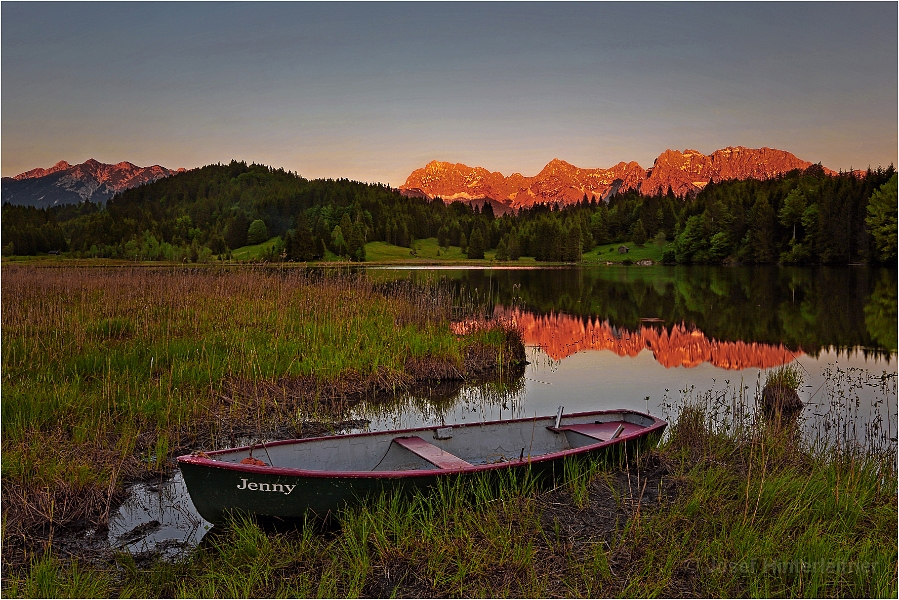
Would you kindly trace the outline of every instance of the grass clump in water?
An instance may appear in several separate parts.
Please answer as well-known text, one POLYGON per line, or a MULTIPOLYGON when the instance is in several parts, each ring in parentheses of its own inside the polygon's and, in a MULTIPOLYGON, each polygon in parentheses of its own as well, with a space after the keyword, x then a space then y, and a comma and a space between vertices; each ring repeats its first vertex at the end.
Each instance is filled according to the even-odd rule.
POLYGON ((804 376, 802 369, 798 364, 791 363, 771 370, 766 374, 765 387, 774 386, 786 388, 794 391, 799 389, 803 382, 804 376))

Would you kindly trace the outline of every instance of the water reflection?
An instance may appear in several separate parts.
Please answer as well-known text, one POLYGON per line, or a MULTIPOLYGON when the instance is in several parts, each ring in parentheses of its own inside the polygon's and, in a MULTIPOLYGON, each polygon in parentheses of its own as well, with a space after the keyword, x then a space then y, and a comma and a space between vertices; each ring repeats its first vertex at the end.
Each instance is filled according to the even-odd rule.
POLYGON ((560 314, 539 315, 528 311, 496 307, 496 317, 512 320, 523 332, 526 344, 537 346, 554 360, 561 360, 583 350, 609 350, 620 356, 634 357, 644 350, 650 351, 657 362, 667 368, 680 367, 691 368, 707 362, 721 369, 736 370, 751 368, 769 368, 788 363, 804 353, 799 349, 790 350, 782 344, 778 345, 738 341, 733 342, 710 339, 701 331, 681 324, 670 327, 660 326, 642 326, 634 331, 616 327, 606 320, 560 314))
POLYGON ((441 279, 456 287, 461 297, 470 297, 473 301, 516 308, 537 315, 561 314, 607 321, 610 326, 636 333, 650 319, 670 327, 682 325, 720 342, 759 343, 799 350, 812 355, 828 349, 855 350, 887 358, 896 353, 897 299, 897 270, 862 267, 822 268, 765 267, 582 267, 542 269, 514 269, 368 270, 369 276, 381 280, 408 278, 417 281, 441 279))
POLYGON ((527 396, 526 379, 521 373, 502 380, 476 383, 455 382, 432 388, 418 388, 389 399, 379 398, 364 402, 354 408, 354 415, 370 421, 369 429, 379 431, 423 426, 508 419, 524 416, 523 408, 527 396))
POLYGON ((133 553, 153 552, 168 558, 175 558, 183 552, 196 546, 212 526, 198 514, 191 501, 180 470, 176 470, 172 476, 162 480, 135 484, 128 489, 128 497, 109 519, 108 539, 110 546, 133 553))
MULTIPOLYGON (((435 408, 417 409, 415 401, 383 418, 369 413, 374 428, 409 427, 470 419, 553 414, 560 404, 573 411, 624 407, 660 414, 671 399, 710 390, 737 389, 750 404, 763 385, 766 370, 790 363, 800 366, 807 376, 799 397, 818 413, 823 396, 829 404, 842 402, 840 395, 827 392, 832 373, 852 369, 876 380, 882 376, 895 378, 896 334, 896 270, 851 268, 713 267, 574 267, 542 269, 381 269, 367 271, 376 280, 446 281, 460 298, 494 307, 493 317, 514 320, 523 331, 530 361, 520 390, 501 402, 508 410, 496 408, 497 400, 479 396, 478 389, 466 389, 457 401, 435 408)), ((868 414, 883 402, 895 422, 895 395, 883 394, 866 385, 853 392, 861 416, 868 414)))
MULTIPOLYGON (((537 269, 380 269, 367 271, 375 279, 447 280, 463 298, 493 306, 493 317, 513 319, 524 332, 529 364, 524 373, 499 382, 453 383, 424 388, 390 399, 372 398, 352 408, 343 418, 369 419, 371 431, 554 414, 560 404, 570 411, 628 408, 663 416, 671 401, 709 394, 735 395, 749 410, 764 383, 765 370, 787 363, 798 364, 807 375, 799 394, 805 406, 806 432, 837 432, 842 440, 895 441, 897 426, 896 356, 897 338, 897 279, 895 270, 858 268, 601 267, 537 269)), ((132 551, 157 550, 170 553, 197 544, 209 527, 194 511, 178 472, 168 483, 134 485, 132 496, 110 522, 109 543, 132 551)))

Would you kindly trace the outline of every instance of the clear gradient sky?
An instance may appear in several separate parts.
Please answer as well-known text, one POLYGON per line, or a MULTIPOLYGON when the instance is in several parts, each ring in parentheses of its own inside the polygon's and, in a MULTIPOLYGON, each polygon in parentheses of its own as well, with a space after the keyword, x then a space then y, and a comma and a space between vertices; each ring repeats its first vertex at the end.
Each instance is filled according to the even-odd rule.
POLYGON ((73 164, 87 159, 189 168, 237 158, 296 171, 307 177, 340 177, 399 185, 412 170, 436 159, 534 176, 554 156, 591 169, 634 159, 646 168, 666 148, 710 151, 730 145, 777 147, 835 169, 874 167, 897 162, 897 3, 676 3, 670 4, 394 3, 25 3, 4 1, 0 7, 2 34, 2 175, 7 176, 64 159, 73 164))

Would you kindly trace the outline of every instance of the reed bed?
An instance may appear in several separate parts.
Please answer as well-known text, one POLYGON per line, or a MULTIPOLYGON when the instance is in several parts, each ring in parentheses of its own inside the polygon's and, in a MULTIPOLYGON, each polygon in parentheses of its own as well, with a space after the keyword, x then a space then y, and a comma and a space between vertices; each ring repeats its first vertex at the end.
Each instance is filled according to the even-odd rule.
POLYGON ((847 453, 832 444, 795 436, 797 423, 772 423, 749 395, 747 410, 733 410, 745 389, 694 394, 688 391, 672 404, 674 426, 659 448, 640 455, 568 462, 548 485, 524 474, 448 482, 412 498, 388 494, 341 514, 339 529, 325 530, 312 521, 291 530, 269 530, 242 518, 208 535, 199 548, 175 561, 149 560, 121 553, 107 567, 60 559, 50 554, 35 558, 30 569, 7 580, 7 596, 296 597, 809 597, 895 597, 897 592, 896 465, 876 448, 847 453))
POLYGON ((523 353, 520 335, 502 322, 462 337, 450 331, 451 318, 476 309, 440 286, 376 285, 359 275, 256 268, 244 269, 51 268, 4 266, 2 281, 2 440, 3 548, 4 568, 30 560, 30 552, 42 552, 60 526, 102 526, 120 497, 123 482, 154 476, 171 469, 173 455, 198 446, 219 447, 240 438, 303 432, 304 422, 346 420, 354 403, 405 390, 414 383, 512 370, 523 353))
POLYGON ((342 514, 340 530, 328 531, 313 522, 289 531, 269 531, 248 520, 236 520, 181 560, 139 565, 134 556, 122 553, 108 569, 46 556, 36 560, 28 575, 12 578, 6 592, 11 596, 132 595, 168 597, 505 597, 737 596, 792 597, 896 597, 896 474, 878 455, 834 454, 834 448, 798 443, 786 426, 773 431, 757 412, 747 411, 742 422, 722 417, 733 398, 707 393, 676 402, 676 425, 661 447, 645 455, 602 461, 569 461, 550 489, 525 475, 450 482, 412 498, 389 494, 342 514))

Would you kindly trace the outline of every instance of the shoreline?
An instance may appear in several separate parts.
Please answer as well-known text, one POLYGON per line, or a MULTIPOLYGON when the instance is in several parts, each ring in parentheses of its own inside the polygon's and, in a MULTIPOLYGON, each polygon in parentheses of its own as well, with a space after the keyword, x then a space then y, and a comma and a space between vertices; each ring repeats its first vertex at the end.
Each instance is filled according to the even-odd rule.
MULTIPOLYGON (((678 430, 640 464, 572 465, 555 490, 511 486, 497 494, 486 489, 456 490, 439 500, 423 498, 409 505, 385 502, 349 514, 345 530, 268 531, 251 523, 235 522, 174 563, 152 554, 106 554, 95 563, 65 540, 70 533, 104 526, 97 518, 118 505, 124 481, 147 481, 169 473, 170 458, 184 449, 232 444, 232 436, 290 435, 311 422, 336 429, 357 398, 419 382, 478 377, 466 364, 466 346, 483 365, 482 350, 515 343, 500 332, 477 331, 467 341, 444 330, 458 299, 429 284, 377 286, 337 269, 335 278, 273 269, 52 269, 20 265, 4 271, 4 455, 4 594, 14 596, 184 595, 188 596, 283 595, 526 596, 895 595, 895 567, 895 474, 874 456, 814 451, 754 420, 715 430, 721 407, 706 406, 700 417, 676 408, 678 430), (29 533, 33 543, 21 545, 23 520, 13 509, 28 505, 45 516, 29 533), (27 483, 35 491, 63 482, 59 496, 17 495, 27 483), (866 582, 846 577, 866 564, 866 582), (802 565, 844 565, 807 573, 802 565), (87 505, 99 510, 77 515, 70 511, 87 505), (801 536, 803 531, 822 531, 821 540, 801 536), (834 514, 855 515, 853 522, 833 518, 834 514)), ((509 364, 505 384, 515 385, 509 364)))

